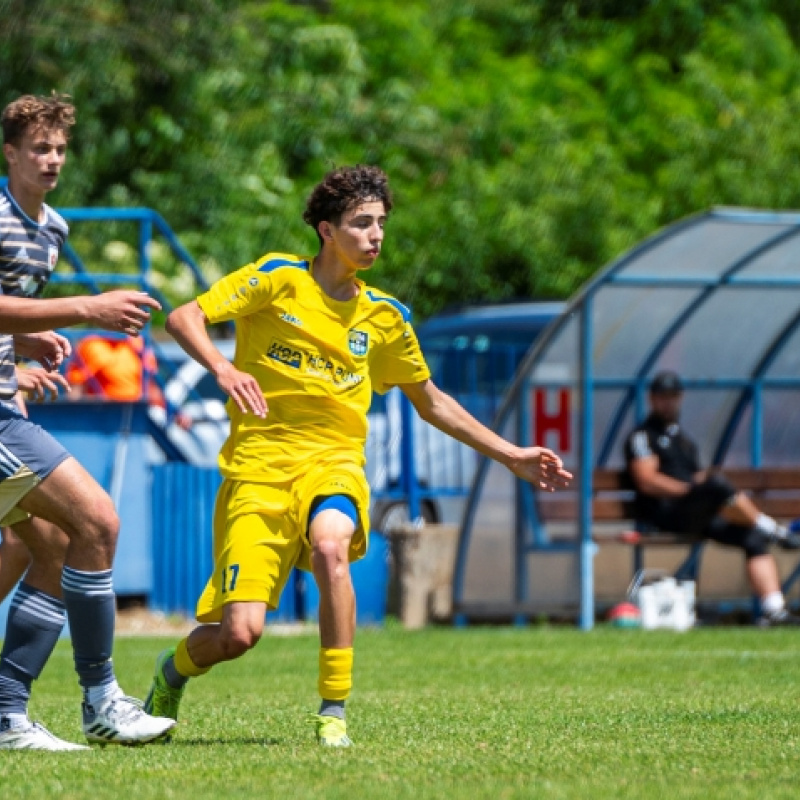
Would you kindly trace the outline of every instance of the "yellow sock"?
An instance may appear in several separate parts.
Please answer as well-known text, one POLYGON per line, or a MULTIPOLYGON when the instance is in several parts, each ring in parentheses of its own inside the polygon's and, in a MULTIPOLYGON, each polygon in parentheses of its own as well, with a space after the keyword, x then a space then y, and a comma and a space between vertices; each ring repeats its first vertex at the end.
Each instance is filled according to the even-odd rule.
POLYGON ((209 671, 212 667, 199 667, 192 661, 188 651, 187 641, 188 637, 181 640, 177 646, 174 658, 174 664, 177 672, 185 677, 195 677, 203 675, 209 671))
POLYGON ((318 686, 320 695, 324 700, 344 701, 349 695, 352 685, 353 657, 353 647, 337 649, 333 648, 320 648, 319 661, 319 679, 318 686))

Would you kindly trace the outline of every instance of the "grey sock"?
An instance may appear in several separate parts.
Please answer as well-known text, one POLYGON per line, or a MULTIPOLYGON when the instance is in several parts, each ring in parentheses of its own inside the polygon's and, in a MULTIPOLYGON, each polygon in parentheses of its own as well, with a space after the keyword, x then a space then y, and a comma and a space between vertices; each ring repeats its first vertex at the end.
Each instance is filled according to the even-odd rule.
POLYGON ((321 716, 330 716, 345 720, 345 702, 341 701, 327 700, 323 699, 318 713, 321 716))
POLYGON ((164 663, 163 668, 163 674, 167 684, 172 688, 179 689, 186 685, 190 678, 182 675, 176 670, 174 662, 174 657, 170 656, 164 663))
POLYGON ((14 596, 8 618, 6 636, 0 656, 0 714, 25 714, 32 683, 41 673, 59 638, 65 622, 64 606, 60 601, 22 582, 14 596))
POLYGON ((80 571, 64 566, 62 573, 62 586, 73 645, 75 665, 81 686, 85 689, 110 683, 115 679, 111 660, 116 612, 116 600, 112 586, 112 570, 94 572, 80 571))
POLYGON ((10 713, 8 714, 0 714, 0 732, 15 729, 26 728, 30 723, 26 714, 14 713, 10 713))

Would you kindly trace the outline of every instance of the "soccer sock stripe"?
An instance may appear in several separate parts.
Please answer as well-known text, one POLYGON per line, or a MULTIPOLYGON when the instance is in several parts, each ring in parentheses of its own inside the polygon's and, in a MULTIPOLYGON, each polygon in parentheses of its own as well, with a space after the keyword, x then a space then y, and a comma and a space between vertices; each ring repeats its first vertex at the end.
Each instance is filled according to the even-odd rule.
POLYGON ((344 701, 349 695, 352 685, 353 657, 353 648, 320 648, 319 655, 319 676, 318 687, 320 696, 325 700, 344 701))
POLYGON ((75 664, 81 686, 85 689, 107 685, 115 680, 111 659, 116 611, 116 599, 113 591, 112 570, 94 572, 80 571, 64 566, 62 573, 62 586, 73 645, 75 664))
POLYGON ((64 566, 62 573, 61 584, 63 589, 78 593, 89 595, 99 595, 113 593, 113 583, 112 570, 107 570, 95 572, 89 572, 77 570, 64 566))
POLYGON ((11 609, 31 617, 45 619, 62 627, 66 619, 65 605, 57 599, 30 587, 23 583, 19 587, 11 602, 11 609))
POLYGON ((32 683, 40 675, 58 640, 65 622, 65 612, 62 604, 56 599, 22 582, 15 594, 9 611, 6 635, 0 655, 0 713, 25 713, 32 683))
POLYGON ((30 694, 30 681, 21 680, 12 676, 6 676, 0 667, 0 716, 4 716, 8 714, 27 714, 27 705, 30 694))

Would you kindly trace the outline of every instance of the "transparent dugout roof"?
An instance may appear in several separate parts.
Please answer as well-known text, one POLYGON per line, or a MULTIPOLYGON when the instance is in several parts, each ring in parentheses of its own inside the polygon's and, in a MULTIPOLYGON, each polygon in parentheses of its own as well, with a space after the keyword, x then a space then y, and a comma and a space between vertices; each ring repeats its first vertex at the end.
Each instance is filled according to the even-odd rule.
MULTIPOLYGON (((571 299, 564 314, 539 338, 523 362, 494 427, 520 444, 544 444, 557 450, 577 479, 570 494, 577 503, 592 484, 581 477, 597 466, 621 467, 624 438, 647 410, 647 385, 654 374, 663 369, 676 370, 687 383, 681 424, 698 443, 705 465, 783 465, 800 463, 800 214, 738 209, 716 209, 682 221, 652 236, 603 270, 571 299)), ((527 503, 516 479, 507 471, 486 464, 478 471, 462 525, 455 598, 457 608, 467 606, 480 569, 479 553, 496 552, 489 542, 516 541, 503 572, 516 576, 511 582, 481 581, 480 602, 517 609, 532 601, 534 590, 521 577, 520 559, 535 557, 537 543, 553 542, 553 536, 589 543, 591 532, 580 530, 579 520, 553 527, 536 509, 543 497, 527 503)))

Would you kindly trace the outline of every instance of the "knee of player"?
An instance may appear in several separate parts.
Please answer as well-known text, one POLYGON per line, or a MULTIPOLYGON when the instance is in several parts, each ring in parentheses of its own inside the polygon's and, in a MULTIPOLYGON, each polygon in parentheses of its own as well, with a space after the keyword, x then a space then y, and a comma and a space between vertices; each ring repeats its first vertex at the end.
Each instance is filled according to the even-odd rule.
POLYGON ((706 479, 704 483, 707 491, 714 494, 721 503, 730 503, 735 501, 739 495, 738 491, 728 479, 723 475, 719 473, 712 473, 706 479))
POLYGON ((235 659, 243 655, 257 644, 261 637, 261 631, 257 631, 245 626, 227 628, 222 631, 220 642, 223 653, 226 659, 235 659))
POLYGON ((312 550, 314 560, 319 563, 323 564, 330 568, 335 568, 338 566, 347 566, 350 537, 322 537, 314 542, 312 550))
POLYGON ((119 533, 120 525, 120 520, 113 503, 110 498, 106 497, 94 505, 90 512, 87 513, 87 523, 90 528, 98 539, 111 544, 115 544, 119 533))
POLYGON ((769 554, 769 540, 760 530, 753 528, 742 538, 742 548, 745 552, 746 558, 748 559, 764 556, 769 554))

